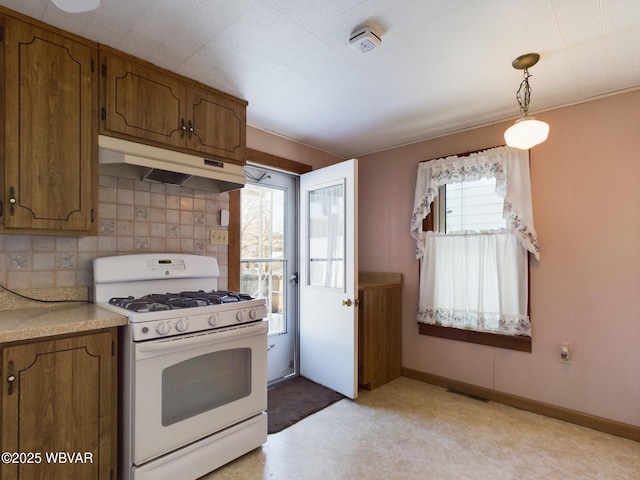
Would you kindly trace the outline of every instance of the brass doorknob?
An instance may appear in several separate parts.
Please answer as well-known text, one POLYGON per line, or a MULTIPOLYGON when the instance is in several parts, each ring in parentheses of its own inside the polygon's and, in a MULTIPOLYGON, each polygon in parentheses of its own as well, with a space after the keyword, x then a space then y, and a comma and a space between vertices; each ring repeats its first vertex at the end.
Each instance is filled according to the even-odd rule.
POLYGON ((345 306, 350 307, 352 304, 352 300, 350 299, 343 299, 342 302, 342 306, 345 306))

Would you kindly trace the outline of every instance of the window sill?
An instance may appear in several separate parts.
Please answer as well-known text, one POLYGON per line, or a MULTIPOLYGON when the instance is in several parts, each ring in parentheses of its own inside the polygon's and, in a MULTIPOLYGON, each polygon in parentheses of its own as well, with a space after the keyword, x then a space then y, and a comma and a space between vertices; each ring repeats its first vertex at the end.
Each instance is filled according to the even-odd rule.
POLYGON ((466 330, 448 327, 418 323, 419 329, 419 334, 460 341, 525 352, 532 352, 531 341, 531 337, 521 336, 511 336, 466 330))

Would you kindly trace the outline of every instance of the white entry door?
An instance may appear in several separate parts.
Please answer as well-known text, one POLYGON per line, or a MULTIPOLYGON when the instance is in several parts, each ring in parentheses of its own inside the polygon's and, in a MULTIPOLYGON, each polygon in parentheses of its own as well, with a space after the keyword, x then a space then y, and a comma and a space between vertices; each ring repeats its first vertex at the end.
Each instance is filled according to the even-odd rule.
POLYGON ((358 348, 357 272, 357 160, 353 159, 302 175, 300 181, 300 274, 299 278, 300 312, 299 328, 300 342, 300 373, 305 377, 351 398, 357 398, 358 348))

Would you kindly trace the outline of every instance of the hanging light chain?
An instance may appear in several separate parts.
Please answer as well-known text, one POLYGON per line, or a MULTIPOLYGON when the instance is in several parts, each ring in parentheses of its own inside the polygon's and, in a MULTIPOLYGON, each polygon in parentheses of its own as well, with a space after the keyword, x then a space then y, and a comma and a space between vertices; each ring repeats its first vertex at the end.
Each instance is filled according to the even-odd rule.
POLYGON ((520 110, 523 115, 527 115, 528 110, 530 101, 531 91, 530 85, 528 80, 531 75, 529 73, 527 68, 524 68, 523 71, 524 78, 520 85, 518 90, 516 93, 516 98, 520 106, 520 110))

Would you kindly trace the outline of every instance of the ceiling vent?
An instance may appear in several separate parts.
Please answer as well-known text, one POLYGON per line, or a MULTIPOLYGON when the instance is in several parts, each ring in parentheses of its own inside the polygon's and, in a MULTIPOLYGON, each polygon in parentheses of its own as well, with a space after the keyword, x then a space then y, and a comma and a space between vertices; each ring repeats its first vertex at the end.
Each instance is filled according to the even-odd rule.
POLYGON ((349 43, 355 48, 361 52, 364 53, 374 49, 377 46, 381 44, 381 37, 372 31, 370 27, 364 27, 351 33, 349 43))

